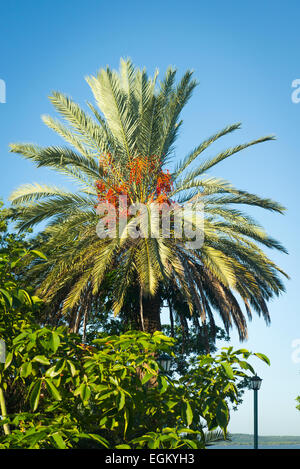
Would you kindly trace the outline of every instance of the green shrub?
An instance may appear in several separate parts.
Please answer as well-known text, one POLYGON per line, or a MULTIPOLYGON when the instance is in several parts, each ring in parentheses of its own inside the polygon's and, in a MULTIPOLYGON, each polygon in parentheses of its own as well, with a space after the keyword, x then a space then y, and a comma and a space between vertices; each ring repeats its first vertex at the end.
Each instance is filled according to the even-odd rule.
POLYGON ((245 370, 253 371, 246 359, 252 354, 244 349, 233 353, 231 348, 225 349, 215 358, 208 355, 200 357, 194 371, 178 380, 171 379, 164 375, 155 358, 163 351, 171 352, 172 340, 158 331, 152 335, 141 332, 132 331, 119 336, 109 336, 95 340, 92 346, 81 344, 79 336, 67 333, 63 328, 32 328, 28 327, 14 339, 12 348, 7 355, 6 363, 1 366, 1 383, 8 400, 13 385, 23 390, 23 410, 2 420, 2 424, 9 424, 10 433, 1 437, 0 448, 76 448, 80 447, 135 448, 204 448, 203 426, 207 426, 208 430, 221 428, 225 435, 229 419, 228 403, 237 400, 236 382, 245 377, 245 370))

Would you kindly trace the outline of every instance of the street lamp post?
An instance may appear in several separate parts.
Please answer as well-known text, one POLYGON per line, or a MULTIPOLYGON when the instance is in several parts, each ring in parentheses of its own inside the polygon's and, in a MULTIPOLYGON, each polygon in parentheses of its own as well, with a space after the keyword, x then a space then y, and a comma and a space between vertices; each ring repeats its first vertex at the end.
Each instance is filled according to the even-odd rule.
POLYGON ((258 389, 259 391, 261 385, 262 379, 256 375, 250 379, 250 388, 253 389, 254 393, 254 449, 258 449, 258 389))

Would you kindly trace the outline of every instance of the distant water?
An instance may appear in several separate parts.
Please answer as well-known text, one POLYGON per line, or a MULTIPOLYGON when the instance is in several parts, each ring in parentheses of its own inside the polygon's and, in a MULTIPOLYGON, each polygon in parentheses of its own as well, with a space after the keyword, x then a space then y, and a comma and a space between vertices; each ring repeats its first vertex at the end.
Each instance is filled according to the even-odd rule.
MULTIPOLYGON (((300 443, 299 445, 297 444, 287 445, 281 444, 283 445, 259 445, 258 449, 300 449, 300 443)), ((223 446, 219 445, 213 445, 206 448, 209 449, 253 449, 253 447, 249 445, 227 445, 223 446)))

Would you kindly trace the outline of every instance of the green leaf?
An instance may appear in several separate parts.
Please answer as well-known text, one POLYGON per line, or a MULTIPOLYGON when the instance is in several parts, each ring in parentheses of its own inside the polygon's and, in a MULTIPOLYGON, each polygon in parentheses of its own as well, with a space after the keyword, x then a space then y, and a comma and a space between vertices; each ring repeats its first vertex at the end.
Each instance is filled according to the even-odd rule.
POLYGON ((34 412, 37 408, 39 403, 40 396, 41 386, 42 383, 41 380, 38 380, 34 385, 31 392, 29 401, 32 409, 34 412))
POLYGON ((32 366, 31 362, 27 362, 23 363, 20 369, 20 376, 24 378, 28 377, 31 374, 32 370, 32 366))
POLYGON ((87 384, 83 383, 80 386, 80 396, 83 402, 85 403, 89 400, 91 393, 90 387, 87 384))
POLYGON ((239 361, 239 364, 242 369, 250 370, 254 375, 255 373, 255 372, 253 368, 248 362, 244 361, 239 361))
POLYGON ((199 449, 199 442, 194 441, 192 440, 184 439, 184 441, 187 445, 193 449, 199 449))
POLYGON ((185 404, 185 412, 187 424, 188 426, 191 425, 193 418, 193 413, 190 405, 189 402, 186 401, 185 404))
POLYGON ((150 373, 147 372, 142 379, 141 383, 142 381, 142 385, 143 384, 147 383, 149 380, 155 376, 154 374, 150 373))
POLYGON ((19 291, 18 289, 17 295, 14 295, 21 303, 26 304, 32 305, 31 297, 30 296, 26 290, 20 289, 19 291))
POLYGON ((159 390, 160 394, 162 394, 167 390, 168 386, 168 382, 166 378, 164 376, 160 375, 158 379, 159 385, 160 385, 159 390))
POLYGON ((50 336, 49 343, 51 350, 55 353, 57 350, 60 344, 60 340, 59 336, 56 332, 52 331, 50 336))
POLYGON ((234 379, 234 374, 231 366, 229 365, 231 364, 225 363, 221 363, 222 366, 225 372, 228 377, 228 378, 233 379, 234 379))
POLYGON ((69 366, 72 377, 74 377, 75 376, 77 372, 76 368, 73 363, 72 361, 68 360, 67 361, 67 362, 69 366))
POLYGON ((119 411, 122 410, 123 406, 124 408, 125 402, 125 393, 122 391, 121 390, 119 396, 120 396, 119 400, 119 404, 118 409, 119 411))
POLYGON ((50 368, 48 368, 45 374, 46 378, 47 377, 53 378, 59 375, 60 373, 60 371, 56 369, 56 365, 54 365, 50 368))
POLYGON ((217 407, 216 414, 216 416, 217 422, 220 427, 225 430, 228 424, 229 418, 229 413, 228 408, 226 402, 222 400, 223 401, 220 401, 217 407))
POLYGON ((265 355, 261 353, 255 353, 253 354, 262 360, 270 366, 270 362, 269 358, 265 355))
POLYGON ((46 378, 45 380, 46 386, 48 390, 52 396, 55 400, 59 401, 62 399, 61 396, 60 392, 58 390, 55 386, 51 381, 51 380, 46 378))
POLYGON ((67 446, 64 441, 62 437, 59 433, 55 433, 51 435, 51 436, 54 441, 56 445, 59 449, 67 449, 67 446))
POLYGON ((12 303, 13 299, 11 295, 10 296, 9 292, 1 288, 0 287, 0 292, 1 292, 3 297, 5 301, 9 307, 12 307, 12 303))
POLYGON ((66 363, 65 359, 61 358, 63 359, 61 359, 57 362, 55 366, 55 370, 57 374, 61 374, 64 369, 66 365, 66 363))
POLYGON ((124 430, 124 438, 125 438, 129 422, 129 416, 130 418, 129 409, 125 407, 124 410, 124 423, 125 421, 124 430))
POLYGON ((239 349, 234 352, 236 354, 234 355, 245 354, 247 355, 250 354, 248 355, 252 354, 246 349, 239 349))
POLYGON ((46 365, 50 365, 50 361, 45 356, 41 355, 38 355, 33 358, 32 362, 36 362, 46 365))
POLYGON ((36 256, 41 258, 47 261, 48 260, 46 256, 41 252, 37 250, 31 250, 30 253, 32 253, 36 255, 36 256))
POLYGON ((4 365, 4 369, 7 369, 10 365, 13 359, 13 352, 9 352, 6 356, 5 364, 4 365))
POLYGON ((36 295, 32 295, 34 296, 31 296, 32 303, 35 304, 42 304, 43 302, 43 300, 37 296, 36 295))
POLYGON ((107 448, 109 447, 108 441, 102 437, 96 434, 88 434, 89 437, 94 440, 98 442, 102 445, 107 448))

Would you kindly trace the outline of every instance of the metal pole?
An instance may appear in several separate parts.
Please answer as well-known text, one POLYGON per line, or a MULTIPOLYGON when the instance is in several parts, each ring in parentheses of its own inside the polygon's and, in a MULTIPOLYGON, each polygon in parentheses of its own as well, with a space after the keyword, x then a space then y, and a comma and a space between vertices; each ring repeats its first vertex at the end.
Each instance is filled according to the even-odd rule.
POLYGON ((256 390, 254 390, 254 449, 258 449, 258 398, 257 400, 258 393, 257 395, 258 391, 256 390))

